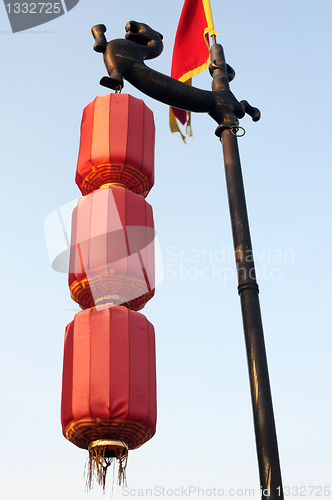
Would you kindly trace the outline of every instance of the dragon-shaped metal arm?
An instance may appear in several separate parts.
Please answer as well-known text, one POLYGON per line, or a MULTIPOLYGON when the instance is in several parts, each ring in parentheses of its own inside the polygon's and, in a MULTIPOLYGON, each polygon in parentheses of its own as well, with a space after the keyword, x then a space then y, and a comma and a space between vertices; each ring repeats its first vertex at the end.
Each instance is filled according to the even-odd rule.
POLYGON ((92 28, 92 33, 95 39, 94 51, 104 53, 104 62, 109 76, 101 79, 100 84, 120 92, 124 85, 124 79, 128 81, 135 87, 152 98, 171 106, 193 112, 204 112, 209 114, 219 125, 216 132, 219 137, 224 129, 238 127, 240 119, 247 113, 257 122, 260 118, 260 111, 250 106, 247 101, 238 101, 230 90, 229 83, 235 76, 234 70, 226 64, 222 46, 218 43, 211 46, 211 55, 210 72, 213 77, 212 91, 206 91, 186 84, 156 71, 145 65, 144 60, 158 57, 163 49, 162 35, 145 24, 130 20, 125 27, 126 31, 125 39, 117 39, 107 42, 105 35, 106 29, 105 25, 97 25, 92 28))

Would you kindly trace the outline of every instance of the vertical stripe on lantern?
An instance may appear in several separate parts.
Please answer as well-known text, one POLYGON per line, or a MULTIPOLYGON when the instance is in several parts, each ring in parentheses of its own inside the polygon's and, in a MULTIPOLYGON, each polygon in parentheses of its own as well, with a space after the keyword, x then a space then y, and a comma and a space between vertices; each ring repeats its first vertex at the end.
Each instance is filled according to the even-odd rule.
POLYGON ((130 378, 129 339, 128 316, 130 313, 127 308, 121 307, 113 307, 110 319, 110 329, 111 333, 110 344, 110 379, 111 383, 110 392, 110 406, 112 414, 112 418, 126 420, 128 415, 129 388, 130 378))
POLYGON ((108 159, 110 155, 109 146, 109 137, 110 133, 109 124, 109 109, 110 111, 109 103, 110 95, 103 96, 100 96, 95 99, 95 103, 93 125, 91 152, 91 165, 97 167, 101 164, 105 163, 105 159, 108 163, 108 159))
MULTIPOLYGON (((124 259, 128 256, 128 248, 126 236, 126 219, 125 215, 126 209, 126 189, 120 188, 111 188, 109 196, 109 215, 107 224, 107 251, 109 268, 114 268, 114 262, 124 259), (115 222, 115 217, 117 221, 117 225, 115 222), (112 203, 112 207, 110 207, 110 203, 112 203), (114 216, 112 214, 114 210, 114 216)), ((123 265, 125 266, 124 270, 124 274, 127 268, 127 264, 124 260, 123 265)))
POLYGON ((126 222, 128 239, 129 249, 131 254, 138 252, 146 246, 145 223, 145 208, 146 202, 143 197, 140 196, 128 191, 127 193, 126 214, 126 222))
POLYGON ((148 292, 148 287, 146 283, 146 278, 143 266, 143 262, 141 257, 140 250, 145 244, 145 231, 144 227, 145 223, 145 205, 146 203, 143 197, 135 194, 128 190, 126 190, 126 234, 128 245, 128 252, 130 256, 128 259, 128 266, 127 275, 134 277, 141 281, 141 291, 139 295, 132 293, 129 298, 131 300, 135 299, 140 295, 148 292))
MULTIPOLYGON (((127 234, 130 252, 130 253, 136 257, 132 257, 130 263, 133 274, 141 279, 144 279, 146 283, 145 293, 148 292, 149 284, 146 273, 142 256, 144 253, 147 245, 145 223, 146 225, 146 212, 145 207, 147 204, 143 198, 131 192, 127 192, 127 199, 126 221, 127 229, 127 234)), ((138 297, 130 297, 133 299, 138 297)))
POLYGON ((151 290, 155 290, 155 265, 154 261, 155 255, 154 230, 151 228, 145 228, 147 235, 147 240, 150 241, 144 250, 140 252, 142 260, 142 265, 144 269, 146 282, 148 286, 151 290))
MULTIPOLYGON (((126 237, 126 194, 127 190, 119 187, 109 189, 113 205, 112 209, 116 210, 119 226, 113 226, 113 218, 109 215, 107 228, 108 234, 107 239, 108 261, 108 269, 111 273, 112 269, 116 269, 116 275, 120 277, 124 277, 127 275, 128 267, 128 247, 126 237)), ((112 288, 114 293, 120 295, 123 288, 123 279, 120 278, 117 283, 114 280, 112 288)))
POLYGON ((89 258, 88 266, 90 271, 93 271, 103 266, 105 271, 107 267, 107 228, 109 216, 108 211, 108 207, 109 189, 103 189, 93 193, 91 207, 91 213, 89 225, 90 225, 89 258))
POLYGON ((110 94, 109 123, 109 136, 107 140, 109 144, 110 152, 110 163, 124 165, 126 161, 126 151, 128 139, 128 95, 124 94, 110 94))
POLYGON ((77 214, 76 242, 77 242, 75 250, 75 268, 80 269, 79 264, 80 263, 82 267, 82 273, 85 273, 85 270, 88 269, 89 257, 90 233, 90 220, 91 214, 92 196, 87 196, 82 198, 78 201, 77 214))
MULTIPOLYGON (((109 189, 108 211, 107 232, 107 245, 108 265, 108 269, 114 268, 114 262, 127 258, 128 252, 125 233, 125 212, 126 208, 125 201, 125 194, 126 190, 122 188, 115 188, 109 189)), ((126 261, 122 264, 126 266, 126 261)), ((126 270, 125 266, 124 273, 126 270)))
POLYGON ((129 405, 128 420, 144 424, 149 414, 149 392, 145 389, 149 388, 149 368, 148 349, 147 320, 143 315, 137 314, 135 318, 130 314, 129 316, 130 342, 130 351, 129 355, 130 359, 130 388, 129 405))
POLYGON ((90 405, 90 358, 91 354, 90 349, 90 330, 91 310, 88 309, 76 315, 74 324, 73 339, 74 346, 73 361, 73 388, 72 393, 73 403, 73 415, 74 419, 91 418, 90 405))
POLYGON ((76 258, 76 254, 77 250, 76 251, 77 231, 77 207, 75 207, 72 213, 71 236, 71 246, 70 250, 69 269, 69 277, 68 275, 69 286, 74 282, 75 278, 75 273, 82 272, 81 266, 78 267, 79 262, 77 263, 75 262, 76 258), (72 245, 74 241, 74 246, 72 245))
POLYGON ((108 224, 109 232, 111 232, 115 229, 120 229, 120 228, 125 230, 126 222, 126 209, 127 211, 126 203, 126 199, 128 191, 127 189, 120 187, 113 187, 109 189, 111 190, 114 202, 114 210, 116 210, 117 214, 118 226, 114 227, 111 217, 108 224))
POLYGON ((91 371, 90 394, 91 416, 97 418, 101 418, 108 419, 110 415, 109 403, 110 399, 110 339, 111 335, 110 330, 110 318, 109 309, 100 310, 92 309, 91 314, 91 371))
POLYGON ((143 157, 144 139, 144 104, 142 100, 134 99, 129 95, 129 104, 128 137, 126 164, 128 164, 139 170, 142 168, 143 157))
POLYGON ((149 410, 149 415, 146 424, 148 427, 152 427, 156 425, 156 416, 157 412, 156 403, 156 363, 155 340, 155 333, 153 325, 147 321, 148 339, 149 344, 148 348, 149 364, 150 369, 149 388, 150 391, 149 396, 150 405, 149 410))
MULTIPOLYGON (((79 164, 78 166, 80 173, 80 177, 88 173, 91 167, 91 148, 94 118, 95 100, 84 109, 82 118, 81 127, 81 136, 79 153, 78 160, 79 164)), ((77 171, 76 178, 78 174, 78 169, 77 171)))
POLYGON ((143 264, 146 272, 150 288, 153 289, 155 288, 155 234, 152 207, 148 204, 146 204, 145 209, 145 215, 146 225, 145 229, 146 237, 146 245, 145 250, 141 252, 143 264))
POLYGON ((62 387, 61 417, 62 425, 65 426, 69 422, 73 420, 72 401, 72 395, 73 387, 72 383, 73 375, 73 333, 74 323, 72 322, 67 325, 65 333, 64 350, 63 370, 62 387))
POLYGON ((154 185, 154 157, 155 135, 155 127, 154 122, 153 113, 148 107, 144 105, 144 148, 143 155, 142 164, 147 166, 150 174, 151 172, 151 178, 150 182, 154 185))
POLYGON ((154 229, 154 225, 153 212, 151 205, 150 206, 147 202, 145 205, 146 215, 145 214, 146 220, 146 226, 154 229))

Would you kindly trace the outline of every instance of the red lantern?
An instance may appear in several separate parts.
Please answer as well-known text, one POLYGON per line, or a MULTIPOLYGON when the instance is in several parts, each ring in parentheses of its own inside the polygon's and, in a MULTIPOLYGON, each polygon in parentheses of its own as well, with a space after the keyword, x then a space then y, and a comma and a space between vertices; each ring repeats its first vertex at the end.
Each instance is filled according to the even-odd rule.
POLYGON ((77 313, 74 320, 66 327, 64 354, 61 418, 63 433, 66 438, 80 448, 89 449, 91 466, 88 481, 91 481, 94 466, 100 479, 105 485, 105 475, 109 463, 108 459, 115 455, 120 461, 119 473, 123 475, 124 462, 128 451, 139 447, 154 435, 156 424, 156 387, 154 327, 142 314, 131 311, 124 307, 106 308, 99 310, 93 308, 77 313))
POLYGON ((81 127, 81 140, 76 175, 76 183, 84 196, 106 183, 119 183, 136 193, 146 196, 154 184, 154 151, 155 129, 152 111, 142 101, 127 94, 108 94, 97 98, 84 109, 81 127))
POLYGON ((69 282, 72 297, 83 309, 102 304, 116 305, 125 304, 132 310, 140 310, 154 294, 154 227, 152 209, 143 197, 121 187, 108 187, 93 192, 79 200, 78 205, 73 211, 69 282))

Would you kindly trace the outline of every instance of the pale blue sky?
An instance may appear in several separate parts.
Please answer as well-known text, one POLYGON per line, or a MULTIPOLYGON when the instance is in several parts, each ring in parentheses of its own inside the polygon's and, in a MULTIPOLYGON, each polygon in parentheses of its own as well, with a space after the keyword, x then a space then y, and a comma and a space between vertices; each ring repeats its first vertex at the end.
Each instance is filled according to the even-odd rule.
MULTIPOLYGON (((239 142, 258 278, 284 485, 291 487, 330 486, 332 496, 331 429, 331 239, 331 1, 240 0, 233 2, 211 0, 214 23, 227 58, 237 75, 230 87, 236 96, 261 109, 263 119, 255 124, 247 117, 242 122, 247 134, 239 142)), ((78 309, 70 298, 66 275, 51 271, 43 231, 44 220, 52 211, 81 195, 74 182, 82 109, 97 96, 107 92, 97 83, 105 73, 101 55, 93 52, 92 25, 106 23, 108 39, 124 36, 124 24, 132 19, 144 22, 164 34, 165 53, 148 65, 169 74, 172 48, 182 2, 81 0, 73 10, 58 19, 27 32, 12 34, 4 6, 0 5, 1 95, 1 251, 2 299, 1 342, 1 494, 4 499, 67 500, 102 498, 101 488, 85 494, 83 472, 87 454, 61 437, 60 406, 64 328, 78 309)), ((214 135, 215 123, 206 115, 193 115, 194 138, 186 145, 168 130, 168 107, 144 97, 156 118, 156 184, 146 200, 153 206, 166 277, 143 312, 155 326, 157 343, 158 405, 158 433, 149 443, 129 454, 128 485, 131 492, 157 487, 174 492, 178 488, 225 489, 254 489, 259 500, 259 484, 249 387, 239 301, 236 287, 230 225, 220 143, 214 135)), ((193 80, 195 85, 208 90, 212 81, 207 71, 193 80)), ((144 98, 126 82, 124 91, 144 98)), ((120 489, 114 486, 114 498, 123 498, 120 489)))

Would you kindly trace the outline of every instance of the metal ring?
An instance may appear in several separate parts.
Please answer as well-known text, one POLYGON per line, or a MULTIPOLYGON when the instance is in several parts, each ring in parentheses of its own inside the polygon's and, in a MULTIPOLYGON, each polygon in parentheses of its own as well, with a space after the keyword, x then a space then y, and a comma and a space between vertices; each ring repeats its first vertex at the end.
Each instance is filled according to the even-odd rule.
POLYGON ((124 448, 128 450, 128 446, 125 442, 117 440, 113 440, 105 439, 104 440, 100 439, 100 440, 91 441, 88 446, 88 450, 98 446, 116 446, 124 448))
POLYGON ((243 137, 245 134, 245 129, 243 127, 237 126, 234 126, 230 127, 231 134, 237 137, 243 137), (237 132, 242 129, 243 133, 239 134, 237 132))

